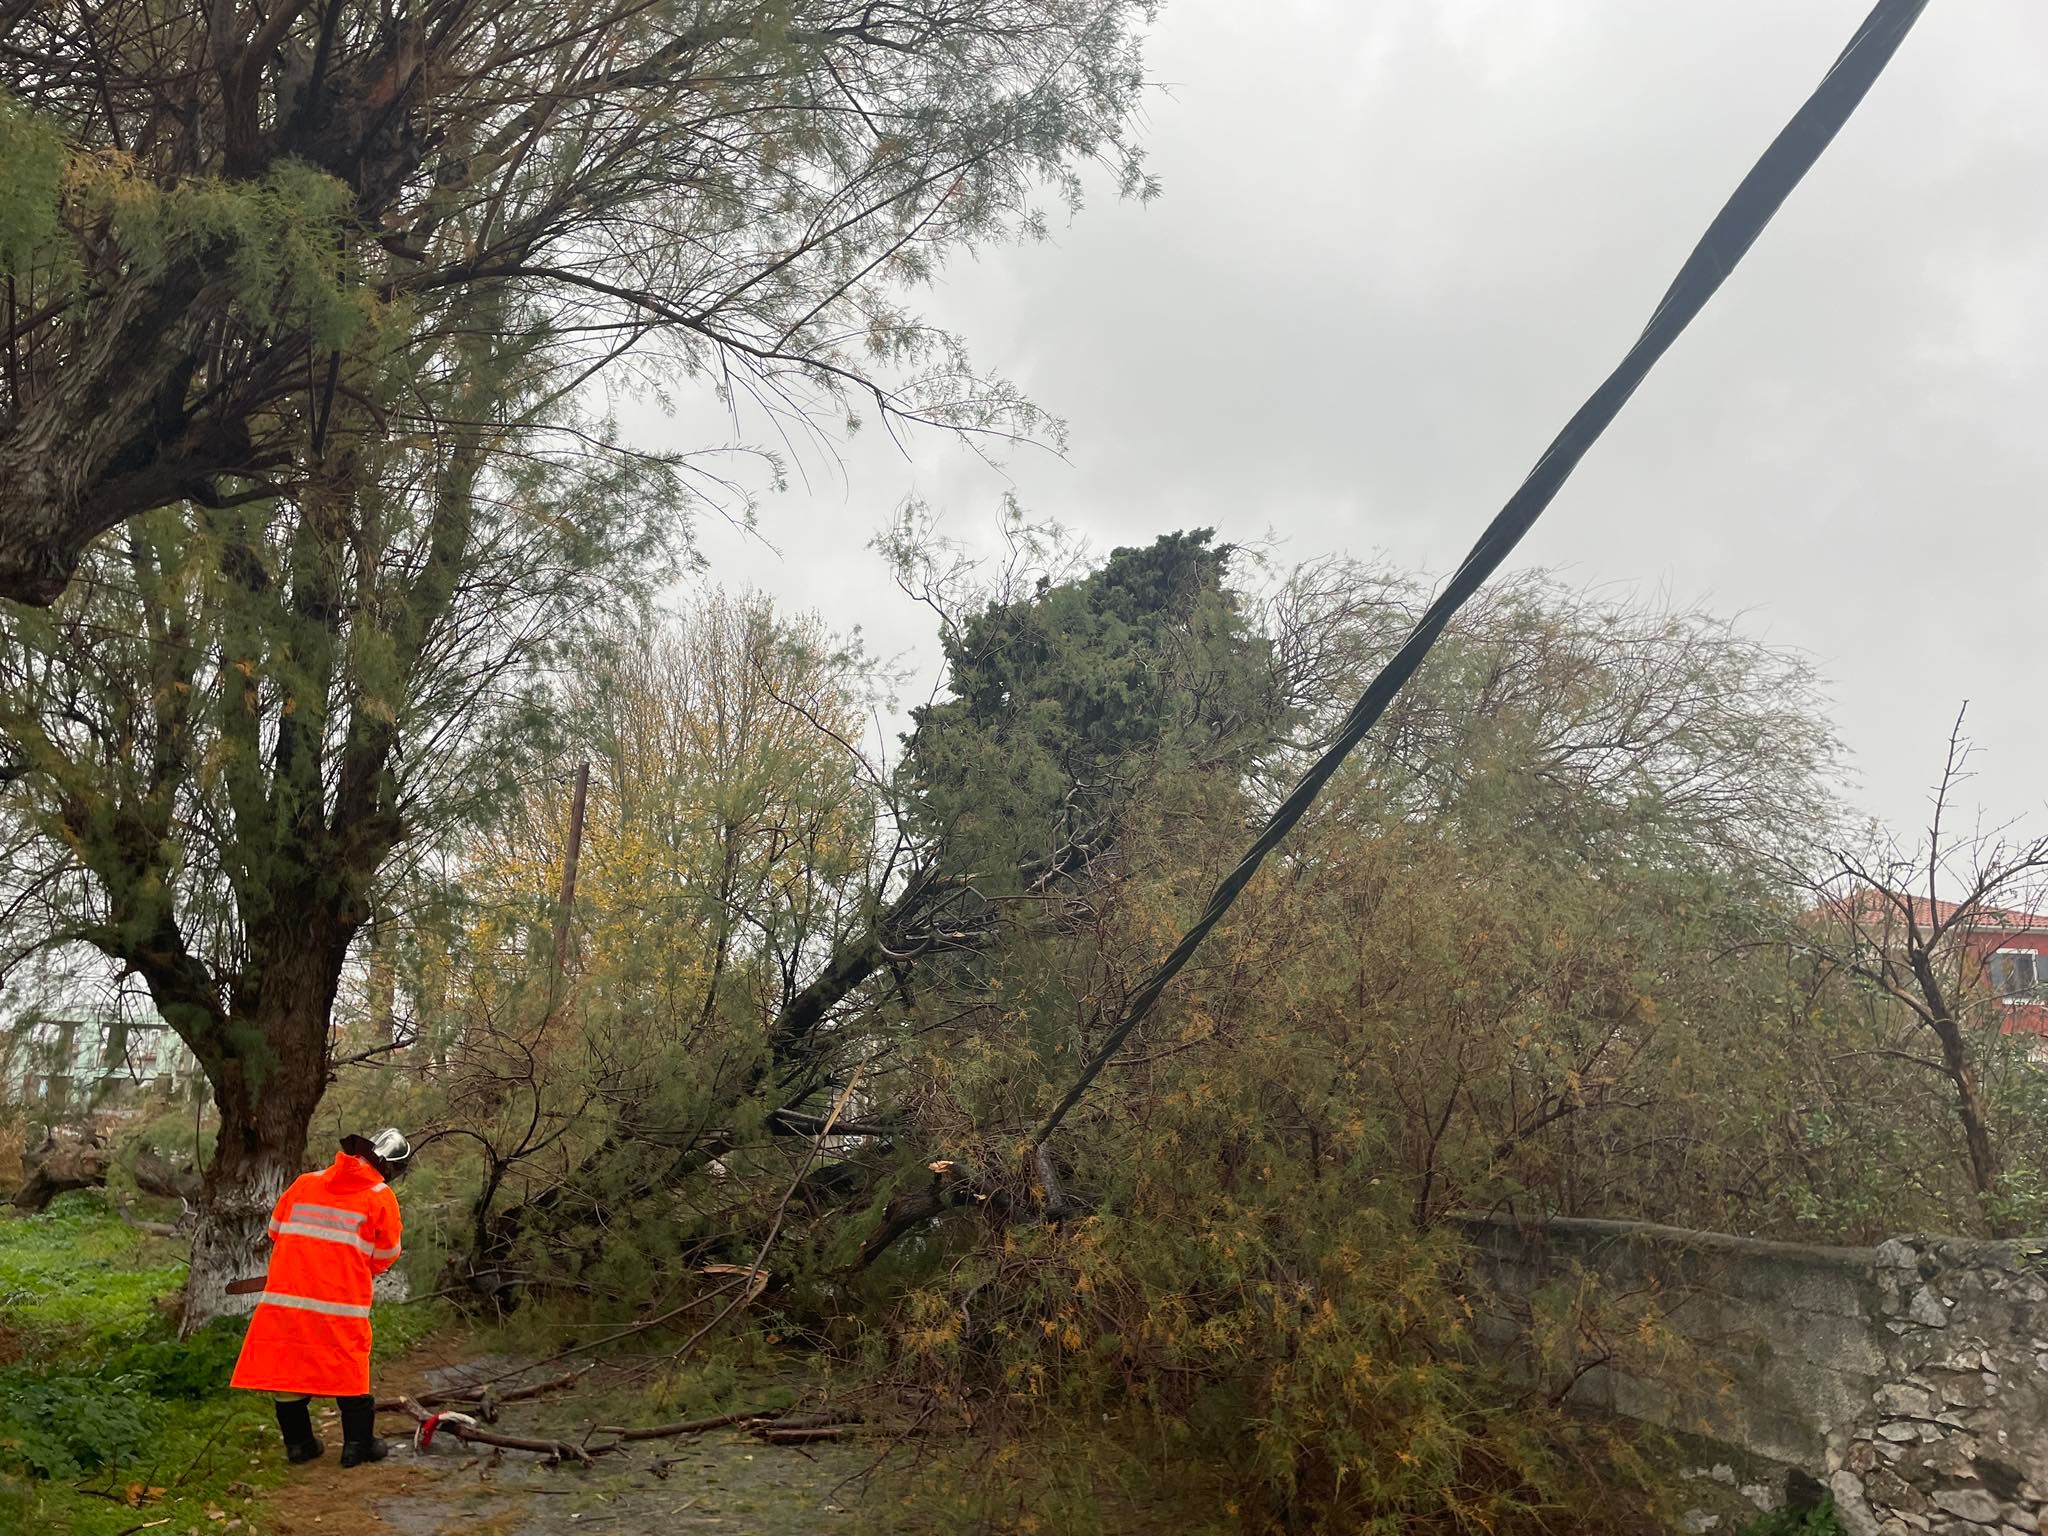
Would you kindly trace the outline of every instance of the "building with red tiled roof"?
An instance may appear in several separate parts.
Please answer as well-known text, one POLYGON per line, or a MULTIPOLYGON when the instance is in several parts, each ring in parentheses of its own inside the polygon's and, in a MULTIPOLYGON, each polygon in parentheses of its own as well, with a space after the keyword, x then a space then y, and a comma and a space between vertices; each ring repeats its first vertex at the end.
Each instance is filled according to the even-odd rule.
POLYGON ((1866 889, 1848 905, 1864 930, 1905 923, 1908 907, 1915 925, 1926 931, 1943 924, 1953 924, 1962 954, 1977 962, 1970 980, 1979 981, 1999 1000, 2001 1032, 2028 1034, 2048 1038, 2048 915, 2015 909, 1980 906, 1957 920, 1960 904, 1923 897, 1907 897, 1866 889))

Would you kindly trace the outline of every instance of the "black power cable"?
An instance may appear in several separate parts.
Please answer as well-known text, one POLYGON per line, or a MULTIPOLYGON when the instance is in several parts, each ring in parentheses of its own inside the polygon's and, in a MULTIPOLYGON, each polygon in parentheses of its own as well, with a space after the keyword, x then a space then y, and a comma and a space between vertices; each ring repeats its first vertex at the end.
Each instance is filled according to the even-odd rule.
POLYGON ((1279 807, 1245 857, 1217 886, 1201 915, 1134 995, 1121 1021, 1031 1138, 1034 1149, 1045 1142, 1142 1020, 1259 868, 1422 662, 1453 616, 1515 548, 1652 368, 1715 293, 1868 92, 1923 11, 1928 0, 1878 0, 1826 76, 1749 172, 1686 260, 1635 345, 1569 421, 1483 534, 1388 665, 1372 680, 1337 736, 1279 807))

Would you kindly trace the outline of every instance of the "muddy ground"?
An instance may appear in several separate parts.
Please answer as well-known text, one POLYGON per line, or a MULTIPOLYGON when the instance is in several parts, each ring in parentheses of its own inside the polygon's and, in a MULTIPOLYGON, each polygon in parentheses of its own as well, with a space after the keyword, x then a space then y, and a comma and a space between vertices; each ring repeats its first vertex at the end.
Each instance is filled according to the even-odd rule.
MULTIPOLYGON (((249 1524, 277 1536, 558 1536, 820 1536, 911 1529, 895 1498, 874 1481, 884 1442, 859 1436, 798 1446, 769 1446, 738 1427, 680 1439, 649 1441, 585 1467, 550 1467, 533 1454, 462 1446, 440 1436, 427 1454, 413 1449, 403 1415, 385 1414, 379 1426, 393 1453, 381 1464, 344 1470, 338 1462, 340 1435, 331 1417, 317 1426, 329 1450, 320 1461, 295 1470, 286 1486, 261 1498, 249 1524)), ((504 1406, 498 1428, 509 1434, 581 1439, 607 1395, 602 1375, 593 1372, 572 1395, 504 1406)), ((444 1353, 408 1363, 379 1383, 382 1395, 439 1386, 503 1370, 516 1363, 490 1358, 450 1363, 444 1353)), ((559 1375, 575 1362, 558 1362, 514 1381, 559 1375)))

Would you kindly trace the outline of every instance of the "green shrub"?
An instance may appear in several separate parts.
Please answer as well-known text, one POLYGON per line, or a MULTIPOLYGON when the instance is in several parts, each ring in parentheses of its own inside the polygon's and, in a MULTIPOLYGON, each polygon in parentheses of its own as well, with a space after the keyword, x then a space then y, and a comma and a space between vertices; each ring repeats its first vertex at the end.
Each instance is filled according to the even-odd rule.
POLYGON ((150 1398, 198 1401, 225 1391, 240 1349, 246 1325, 241 1319, 218 1319, 182 1341, 172 1336, 167 1326, 163 1336, 139 1341, 113 1354, 100 1376, 126 1382, 150 1398))
POLYGON ((87 1376, 40 1376, 16 1370, 0 1378, 0 1466, 8 1471, 18 1468, 36 1477, 70 1479, 95 1471, 149 1443, 163 1421, 160 1408, 131 1384, 87 1376))
POLYGON ((1803 1511, 1781 1510, 1766 1515, 1744 1526, 1736 1536, 1845 1536, 1831 1501, 1825 1501, 1816 1507, 1803 1511))

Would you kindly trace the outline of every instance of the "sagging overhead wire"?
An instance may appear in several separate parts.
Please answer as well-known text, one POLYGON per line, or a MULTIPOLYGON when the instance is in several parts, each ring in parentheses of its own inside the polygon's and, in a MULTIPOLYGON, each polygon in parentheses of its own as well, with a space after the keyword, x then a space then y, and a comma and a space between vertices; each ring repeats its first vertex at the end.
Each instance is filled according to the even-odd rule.
POLYGON ((1566 424, 1482 535, 1398 651, 1365 690, 1337 736, 1278 808, 1241 862, 1219 882, 1202 913, 1133 996, 1122 1018, 1030 1140, 1032 1150, 1042 1146, 1125 1042, 1261 866, 1420 665, 1455 614, 1512 552, 1653 367, 1716 292, 1869 91, 1924 10, 1928 0, 1879 0, 1812 94, 1759 158, 1691 252, 1631 350, 1566 424))

